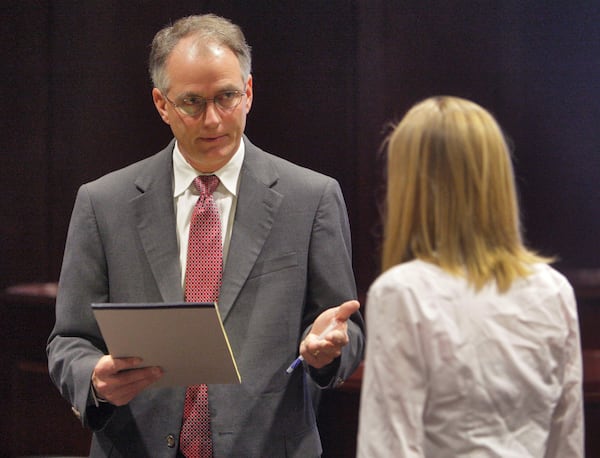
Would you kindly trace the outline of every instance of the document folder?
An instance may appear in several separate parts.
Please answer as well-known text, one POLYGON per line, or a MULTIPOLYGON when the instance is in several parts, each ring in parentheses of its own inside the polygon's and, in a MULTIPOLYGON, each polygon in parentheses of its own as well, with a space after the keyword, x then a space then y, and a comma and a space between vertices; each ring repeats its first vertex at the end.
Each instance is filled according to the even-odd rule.
POLYGON ((92 309, 109 352, 114 357, 139 357, 143 359, 142 366, 160 366, 165 373, 151 388, 192 385, 197 384, 230 384, 241 383, 241 379, 216 303, 93 303, 92 309))

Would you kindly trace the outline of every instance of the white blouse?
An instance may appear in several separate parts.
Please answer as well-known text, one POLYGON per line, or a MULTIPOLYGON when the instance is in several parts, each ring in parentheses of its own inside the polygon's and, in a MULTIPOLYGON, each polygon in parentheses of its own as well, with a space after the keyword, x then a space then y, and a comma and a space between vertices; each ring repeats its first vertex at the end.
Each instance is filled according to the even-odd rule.
POLYGON ((388 457, 470 457, 543 457, 572 458, 583 457, 582 365, 576 302, 571 285, 559 272, 544 264, 534 265, 534 274, 515 282, 505 294, 499 294, 494 285, 475 292, 463 278, 452 276, 431 263, 415 260, 394 267, 380 276, 369 289, 366 305, 367 342, 361 400, 358 439, 358 456, 366 458, 388 457))

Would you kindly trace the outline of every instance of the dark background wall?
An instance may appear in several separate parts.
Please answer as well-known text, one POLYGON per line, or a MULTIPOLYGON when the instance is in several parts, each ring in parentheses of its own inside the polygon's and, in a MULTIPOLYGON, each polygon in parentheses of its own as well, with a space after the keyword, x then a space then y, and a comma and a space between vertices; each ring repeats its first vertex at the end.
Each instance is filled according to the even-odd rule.
MULTIPOLYGON (((600 157, 600 3, 596 0, 277 0, 220 0, 5 0, 0 3, 0 116, 0 290, 21 283, 57 281, 68 223, 77 188, 85 182, 159 151, 171 138, 152 104, 146 62, 152 36, 161 26, 184 15, 211 11, 229 17, 242 26, 253 49, 255 98, 247 127, 248 136, 262 148, 338 178, 345 193, 353 234, 355 270, 361 297, 378 272, 379 205, 383 188, 380 146, 390 122, 399 119, 415 102, 437 93, 469 97, 492 111, 514 143, 514 155, 527 242, 544 253, 558 256, 560 270, 584 269, 583 281, 577 288, 583 350, 592 349, 585 368, 586 430, 597 431, 600 418, 597 359, 599 311, 600 157)), ((53 297, 47 288, 20 289, 0 298, 0 403, 8 413, 0 418, 0 437, 11 438, 0 445, 0 457, 44 453, 88 453, 89 432, 83 432, 48 378, 43 347, 53 321, 53 297)), ((319 420, 326 457, 354 456, 360 381, 324 395, 319 420)), ((599 456, 600 441, 587 434, 588 456, 599 456)))
POLYGON ((77 188, 82 183, 160 150, 171 136, 153 108, 146 68, 149 44, 155 32, 166 23, 184 15, 209 11, 224 15, 241 25, 253 50, 255 100, 246 131, 255 144, 281 156, 336 177, 344 189, 352 225, 357 279, 362 294, 377 273, 378 219, 382 170, 379 149, 388 122, 399 119, 412 104, 432 94, 451 94, 471 98, 491 110, 512 139, 528 244, 547 254, 558 255, 560 269, 598 267, 600 144, 600 26, 600 3, 592 1, 463 1, 443 0, 383 1, 318 0, 296 1, 174 1, 158 0, 38 1, 5 1, 0 7, 2 54, 2 102, 0 187, 0 288, 20 282, 57 281, 69 217, 77 188))

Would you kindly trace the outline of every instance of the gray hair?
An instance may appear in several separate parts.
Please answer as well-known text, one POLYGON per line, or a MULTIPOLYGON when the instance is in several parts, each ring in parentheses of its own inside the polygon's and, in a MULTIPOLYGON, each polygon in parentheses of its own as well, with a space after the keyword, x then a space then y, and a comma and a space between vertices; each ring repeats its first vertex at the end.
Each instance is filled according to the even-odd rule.
POLYGON ((198 43, 207 43, 212 42, 229 48, 237 57, 241 68, 243 81, 246 82, 251 71, 251 48, 247 43, 240 27, 225 18, 210 14, 183 17, 173 24, 163 28, 154 37, 149 58, 149 72, 153 85, 162 92, 166 92, 169 88, 170 82, 166 70, 166 63, 170 54, 181 39, 191 36, 195 36, 198 43))

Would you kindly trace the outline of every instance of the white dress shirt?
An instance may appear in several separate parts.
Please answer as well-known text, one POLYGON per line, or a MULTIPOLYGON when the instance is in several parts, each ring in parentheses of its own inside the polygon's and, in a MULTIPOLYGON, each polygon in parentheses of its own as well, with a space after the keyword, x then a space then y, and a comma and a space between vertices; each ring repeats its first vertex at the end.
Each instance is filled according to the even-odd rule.
MULTIPOLYGON (((176 215, 177 237, 179 245, 182 276, 182 287, 184 287, 189 233, 192 211, 199 197, 193 182, 196 177, 203 174, 194 169, 183 157, 176 142, 173 152, 174 186, 174 206, 176 215)), ((219 178, 220 182, 213 194, 213 198, 218 209, 220 217, 223 248, 223 261, 225 265, 232 231, 236 208, 240 174, 245 152, 244 142, 241 141, 238 150, 226 165, 213 173, 219 178)))
POLYGON ((450 275, 433 264, 415 260, 392 268, 380 276, 369 289, 366 305, 367 342, 359 421, 358 456, 366 458, 388 457, 503 457, 543 457, 574 458, 583 457, 582 365, 576 304, 571 286, 561 274, 545 264, 535 265, 533 275, 515 281, 507 293, 499 294, 493 285, 476 292, 462 278, 450 275))

